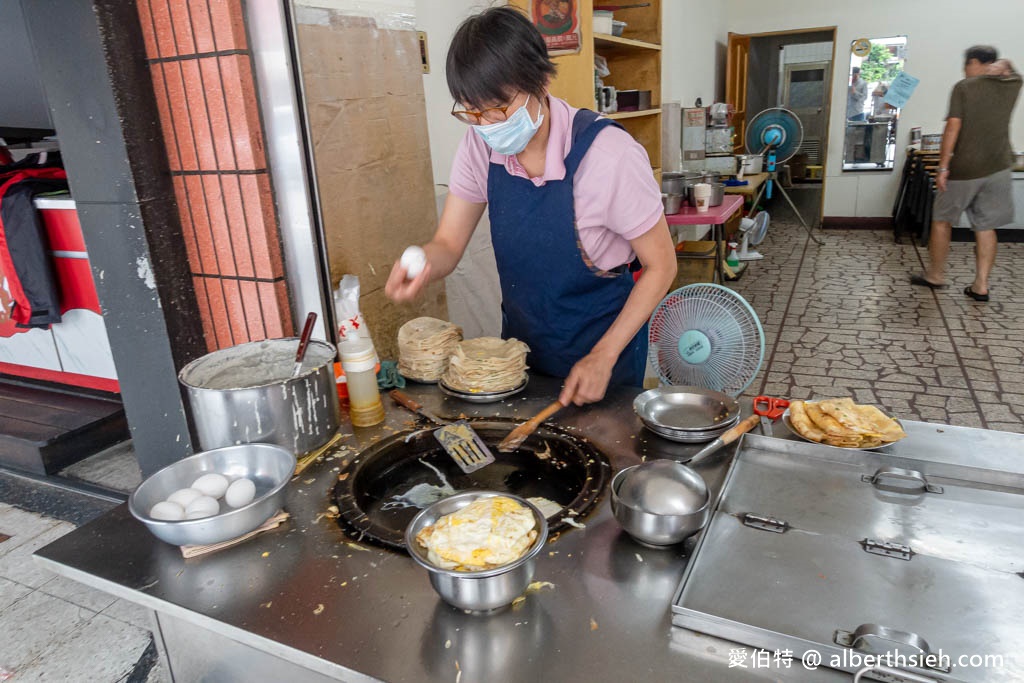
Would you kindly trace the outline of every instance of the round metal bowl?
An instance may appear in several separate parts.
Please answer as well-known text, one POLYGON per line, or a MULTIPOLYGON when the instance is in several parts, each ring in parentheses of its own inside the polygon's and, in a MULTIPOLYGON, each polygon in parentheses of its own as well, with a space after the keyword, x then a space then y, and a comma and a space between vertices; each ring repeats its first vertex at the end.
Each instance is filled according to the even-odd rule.
POLYGON ((700 387, 686 386, 662 386, 640 393, 634 400, 633 409, 645 424, 654 424, 661 428, 680 431, 705 432, 719 429, 722 425, 738 418, 740 413, 738 401, 729 395, 700 387))
POLYGON ((296 461, 294 455, 285 448, 271 444, 253 443, 225 447, 199 453, 169 465, 147 478, 131 495, 128 502, 130 512, 161 540, 174 545, 206 545, 231 540, 256 529, 283 507, 286 486, 293 474, 296 461), (153 505, 164 500, 176 490, 189 487, 200 476, 208 473, 219 473, 231 480, 243 477, 251 479, 256 484, 256 497, 248 505, 205 518, 191 520, 169 521, 152 519, 148 514, 153 505))
POLYGON ((719 437, 729 429, 739 422, 739 416, 723 424, 721 427, 705 431, 690 431, 669 429, 646 421, 641 418, 647 428, 656 435, 662 438, 679 443, 704 443, 709 442, 719 437))
POLYGON ((611 504, 613 515, 626 532, 637 541, 650 547, 663 547, 678 543, 701 530, 707 522, 710 514, 710 496, 705 483, 698 473, 685 465, 670 460, 657 460, 623 469, 614 476, 611 486, 611 504))
POLYGON ((545 517, 535 506, 518 496, 492 491, 470 491, 446 498, 420 511, 412 520, 406 529, 405 538, 406 549, 416 563, 427 569, 432 586, 444 601, 460 609, 477 612, 490 611, 509 605, 526 590, 532 580, 535 568, 535 559, 547 541, 548 529, 545 517), (481 571, 459 571, 440 568, 428 561, 426 550, 416 541, 417 534, 424 528, 434 523, 443 516, 457 511, 480 498, 505 497, 510 498, 529 508, 533 512, 537 525, 538 535, 534 542, 523 556, 509 564, 481 571))

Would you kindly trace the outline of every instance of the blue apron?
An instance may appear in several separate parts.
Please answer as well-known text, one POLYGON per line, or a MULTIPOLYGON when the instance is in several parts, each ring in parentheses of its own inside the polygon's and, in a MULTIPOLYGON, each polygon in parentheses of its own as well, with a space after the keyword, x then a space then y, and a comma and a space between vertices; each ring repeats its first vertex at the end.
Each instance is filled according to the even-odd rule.
MULTIPOLYGON (((492 238, 502 292, 503 338, 517 337, 531 347, 528 362, 531 369, 556 377, 566 377, 575 363, 590 352, 621 311, 633 287, 633 275, 626 265, 608 273, 586 264, 576 229, 573 190, 574 173, 599 132, 606 126, 619 125, 588 110, 579 110, 573 120, 571 149, 565 160, 565 177, 536 187, 531 180, 510 175, 502 164, 490 164, 488 176, 488 199, 492 238)), ((646 363, 648 334, 646 323, 623 351, 613 369, 610 384, 642 386, 646 363)))

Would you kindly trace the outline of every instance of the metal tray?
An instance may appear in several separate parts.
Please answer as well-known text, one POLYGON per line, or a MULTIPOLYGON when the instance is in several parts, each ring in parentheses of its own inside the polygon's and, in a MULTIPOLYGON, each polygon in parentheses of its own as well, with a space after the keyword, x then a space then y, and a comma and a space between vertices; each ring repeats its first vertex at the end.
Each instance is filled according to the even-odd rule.
POLYGON ((447 385, 442 379, 437 382, 439 389, 445 394, 464 401, 472 403, 484 404, 496 402, 515 395, 522 392, 526 387, 529 380, 528 376, 524 376, 523 382, 515 388, 499 392, 467 392, 455 389, 447 385))
MULTIPOLYGON (((877 451, 887 448, 898 442, 884 443, 878 446, 867 448, 844 446, 834 446, 826 444, 821 444, 805 437, 793 426, 790 417, 790 409, 787 407, 780 419, 789 431, 800 439, 809 443, 815 443, 815 444, 832 448, 840 448, 844 450, 877 451)), ((903 426, 900 421, 893 418, 899 425, 903 426)))
MULTIPOLYGON (((989 469, 985 454, 950 462, 941 428, 908 421, 908 439, 900 442, 899 454, 866 452, 748 434, 743 437, 726 479, 713 518, 700 538, 673 599, 673 624, 757 648, 791 651, 797 666, 805 653, 815 653, 822 665, 853 672, 860 668, 851 654, 880 654, 897 649, 901 656, 940 652, 950 658, 904 668, 930 681, 996 681, 1024 679, 1024 662, 1011 658, 1024 636, 1024 591, 1019 590, 1020 539, 1024 530, 1024 475, 1005 457, 1003 470, 989 469), (1001 667, 947 667, 945 663, 976 654, 1003 656, 1001 667)), ((1024 449, 1024 435, 978 432, 978 444, 999 440, 1006 454, 1024 449)))
POLYGON ((723 393, 699 387, 687 386, 668 386, 656 388, 643 392, 634 399, 633 408, 645 423, 652 423, 660 427, 674 430, 704 432, 716 429, 722 424, 739 417, 739 405, 736 399, 723 393))

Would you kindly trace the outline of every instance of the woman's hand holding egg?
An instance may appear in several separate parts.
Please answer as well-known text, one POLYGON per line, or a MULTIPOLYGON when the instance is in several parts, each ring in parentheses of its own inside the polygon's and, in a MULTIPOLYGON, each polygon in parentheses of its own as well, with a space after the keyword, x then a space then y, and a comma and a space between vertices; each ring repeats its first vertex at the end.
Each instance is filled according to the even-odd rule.
POLYGON ((396 261, 385 285, 385 293, 388 298, 399 303, 406 303, 416 298, 422 291, 430 279, 431 267, 424 250, 417 246, 410 246, 405 251, 400 259, 396 261))

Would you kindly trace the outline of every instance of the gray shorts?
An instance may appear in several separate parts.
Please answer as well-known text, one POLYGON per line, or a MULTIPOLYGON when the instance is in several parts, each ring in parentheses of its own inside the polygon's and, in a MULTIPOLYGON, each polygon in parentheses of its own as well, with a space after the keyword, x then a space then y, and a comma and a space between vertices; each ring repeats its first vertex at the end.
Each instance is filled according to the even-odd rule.
POLYGON ((948 180, 946 192, 936 190, 932 219, 938 221, 956 223, 965 210, 973 231, 984 231, 1002 227, 1014 221, 1014 204, 1012 194, 1012 174, 1010 168, 981 178, 966 180, 948 180))

